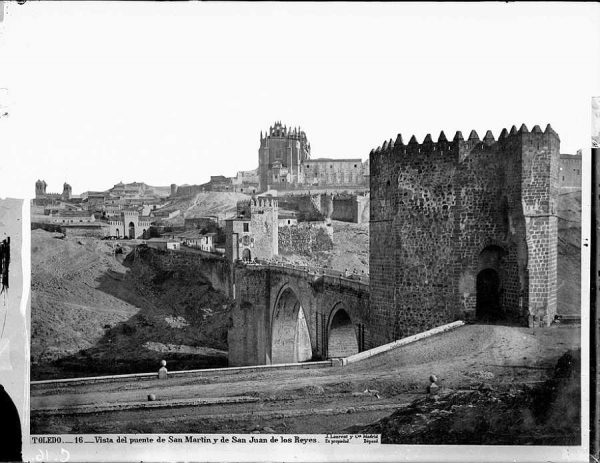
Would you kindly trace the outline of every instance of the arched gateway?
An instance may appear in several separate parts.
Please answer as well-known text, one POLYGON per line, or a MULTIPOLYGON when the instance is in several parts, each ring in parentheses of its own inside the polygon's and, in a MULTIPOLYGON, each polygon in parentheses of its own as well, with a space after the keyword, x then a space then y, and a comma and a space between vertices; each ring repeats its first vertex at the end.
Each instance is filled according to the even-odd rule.
POLYGON ((354 326, 348 313, 342 307, 337 306, 331 313, 328 330, 327 358, 335 358, 346 357, 355 354, 359 352, 359 346, 354 326))
POLYGON ((272 316, 271 359, 271 364, 291 363, 304 362, 312 359, 312 349, 309 331, 303 308, 297 296, 291 288, 287 287, 280 294, 275 305, 272 316))

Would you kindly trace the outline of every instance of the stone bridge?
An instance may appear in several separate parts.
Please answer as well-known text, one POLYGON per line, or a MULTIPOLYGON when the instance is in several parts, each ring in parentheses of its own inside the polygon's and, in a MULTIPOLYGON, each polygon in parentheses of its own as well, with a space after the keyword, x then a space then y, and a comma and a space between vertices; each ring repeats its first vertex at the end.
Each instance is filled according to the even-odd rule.
POLYGON ((236 264, 233 270, 235 283, 234 292, 236 301, 228 336, 230 366, 279 364, 348 356, 372 347, 366 327, 369 323, 369 287, 368 278, 334 272, 325 273, 316 269, 265 264, 255 265, 236 264))

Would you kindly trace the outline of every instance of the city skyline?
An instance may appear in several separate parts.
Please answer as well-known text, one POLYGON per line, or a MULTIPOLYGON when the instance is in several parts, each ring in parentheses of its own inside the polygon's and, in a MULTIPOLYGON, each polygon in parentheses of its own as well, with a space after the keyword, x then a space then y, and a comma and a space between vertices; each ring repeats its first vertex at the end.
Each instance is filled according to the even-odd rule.
POLYGON ((288 126, 300 126, 306 132, 313 158, 368 158, 370 150, 401 133, 406 141, 414 134, 420 143, 429 132, 435 140, 442 129, 449 138, 458 130, 467 135, 474 128, 481 138, 490 129, 497 138, 502 128, 551 124, 561 138, 561 152, 572 154, 589 143, 590 95, 598 91, 599 63, 589 57, 600 55, 600 40, 593 26, 597 5, 527 4, 448 5, 282 4, 144 4, 50 4, 36 3, 9 3, 0 30, 0 62, 6 63, 0 84, 8 116, 0 118, 0 150, 4 158, 0 196, 32 198, 34 181, 43 178, 51 191, 59 191, 66 180, 76 192, 104 190, 119 182, 143 182, 155 186, 207 183, 211 175, 235 176, 236 172, 257 169, 260 134, 277 120, 288 126))

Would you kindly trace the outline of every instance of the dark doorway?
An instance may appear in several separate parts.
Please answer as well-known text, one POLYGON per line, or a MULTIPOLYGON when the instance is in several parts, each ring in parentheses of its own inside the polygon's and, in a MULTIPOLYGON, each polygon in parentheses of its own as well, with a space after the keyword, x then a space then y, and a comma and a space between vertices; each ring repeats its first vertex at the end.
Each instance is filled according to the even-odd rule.
POLYGON ((133 222, 130 222, 129 225, 129 238, 131 239, 135 239, 135 226, 133 222))
POLYGON ((481 271, 477 276, 477 290, 476 315, 479 320, 486 321, 495 321, 503 318, 500 289, 500 279, 498 273, 493 269, 488 268, 481 271))
POLYGON ((250 261, 251 259, 251 254, 249 249, 245 248, 242 253, 242 260, 245 261, 250 261))

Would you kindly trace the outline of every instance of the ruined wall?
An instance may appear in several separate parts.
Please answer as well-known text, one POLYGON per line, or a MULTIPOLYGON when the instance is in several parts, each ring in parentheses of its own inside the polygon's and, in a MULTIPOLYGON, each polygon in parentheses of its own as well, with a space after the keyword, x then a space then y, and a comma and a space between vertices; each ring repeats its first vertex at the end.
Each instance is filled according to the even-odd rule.
POLYGON ((482 141, 473 130, 466 141, 459 131, 450 143, 442 133, 435 144, 429 134, 420 145, 413 136, 406 146, 400 135, 371 153, 370 248, 371 312, 372 329, 381 335, 377 343, 384 343, 462 318, 472 318, 476 316, 478 274, 486 267, 480 256, 485 249, 498 249, 502 256, 498 269, 502 309, 507 315, 529 321, 530 311, 536 312, 534 321, 548 323, 556 309, 556 216, 549 206, 556 192, 558 165, 558 136, 549 126, 543 134, 537 125, 531 133, 523 125, 521 130, 502 131, 497 142, 489 130, 482 141))
POLYGON ((210 282, 214 289, 220 291, 229 297, 233 297, 233 285, 231 269, 230 265, 226 259, 218 256, 210 257, 205 256, 198 253, 163 251, 142 246, 138 246, 126 257, 126 262, 131 262, 139 258, 152 265, 160 268, 163 272, 186 275, 201 275, 210 282))
POLYGON ((306 222, 302 222, 295 225, 288 225, 279 227, 278 237, 279 241, 279 252, 282 254, 300 254, 309 255, 315 252, 326 251, 333 249, 332 228, 324 223, 306 222))

